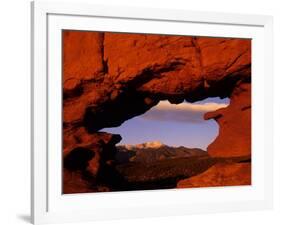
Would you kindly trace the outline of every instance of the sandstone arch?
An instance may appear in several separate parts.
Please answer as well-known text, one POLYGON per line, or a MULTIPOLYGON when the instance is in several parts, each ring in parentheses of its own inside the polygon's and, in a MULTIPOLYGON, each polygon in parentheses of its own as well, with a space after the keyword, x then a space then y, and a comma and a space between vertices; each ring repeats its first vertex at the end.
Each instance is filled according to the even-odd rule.
POLYGON ((94 173, 102 162, 110 162, 115 150, 114 146, 121 140, 121 136, 98 132, 101 128, 119 126, 125 121, 135 116, 142 114, 162 100, 168 100, 176 105, 184 100, 191 102, 202 100, 208 97, 230 97, 230 104, 227 108, 205 114, 205 119, 214 119, 218 122, 220 129, 218 137, 208 148, 208 152, 211 156, 222 157, 229 157, 246 156, 251 155, 251 41, 246 39, 216 38, 158 35, 88 32, 70 31, 63 31, 63 91, 64 103, 63 107, 64 151, 65 156, 73 149, 80 147, 85 147, 95 152, 98 157, 90 164, 88 169, 94 173))

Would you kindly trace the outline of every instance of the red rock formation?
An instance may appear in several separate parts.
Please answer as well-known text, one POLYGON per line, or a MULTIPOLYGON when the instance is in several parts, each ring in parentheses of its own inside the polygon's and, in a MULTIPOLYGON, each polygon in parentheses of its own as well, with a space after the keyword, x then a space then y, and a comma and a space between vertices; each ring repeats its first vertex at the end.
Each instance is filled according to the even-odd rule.
POLYGON ((251 163, 218 163, 207 170, 201 174, 194 176, 190 178, 179 181, 177 185, 178 188, 186 188, 205 187, 224 186, 251 185, 251 163))
POLYGON ((91 32, 69 31, 63 31, 63 61, 64 75, 63 79, 64 83, 64 91, 74 89, 81 81, 86 80, 90 80, 102 73, 103 73, 103 33, 91 32))
POLYGON ((251 69, 251 41, 246 39, 214 38, 163 35, 129 34, 74 31, 63 31, 63 95, 64 155, 66 156, 74 149, 81 147, 89 149, 96 154, 88 162, 86 170, 96 177, 102 163, 109 162, 114 154, 114 146, 121 139, 113 135, 98 132, 101 128, 118 126, 132 117, 142 114, 162 100, 168 100, 173 103, 179 103, 185 100, 192 102, 210 97, 231 97, 231 104, 226 110, 206 115, 206 118, 215 118, 220 126, 220 133, 218 137, 208 150, 211 155, 224 157, 250 154, 250 94, 249 84, 241 83, 250 83, 251 69), (248 98, 245 104, 243 98, 248 98))
POLYGON ((209 145, 207 149, 210 156, 217 157, 229 157, 244 156, 251 155, 251 84, 247 83, 243 83, 235 88, 230 98, 230 103, 228 107, 220 109, 216 111, 207 113, 205 115, 205 119, 214 119, 218 122, 219 126, 219 134, 217 138, 209 145))
POLYGON ((95 191, 92 187, 91 189, 91 183, 82 177, 81 172, 72 172, 66 169, 64 169, 63 172, 63 192, 64 194, 79 193, 87 193, 95 191))
POLYGON ((64 149, 63 156, 64 154, 63 187, 63 193, 81 193, 103 191, 109 191, 110 189, 106 186, 97 185, 97 183, 104 174, 113 176, 107 171, 111 169, 113 160, 117 149, 116 150, 115 144, 122 140, 120 135, 111 134, 103 132, 97 132, 93 134, 89 134, 84 128, 78 128, 76 129, 69 129, 64 131, 64 149))
POLYGON ((64 31, 64 42, 66 46, 70 44, 71 48, 64 48, 64 57, 68 63, 64 63, 64 126, 84 126, 93 132, 105 127, 117 126, 128 119, 143 113, 163 99, 167 99, 173 103, 179 103, 185 99, 189 101, 196 101, 212 96, 229 97, 234 87, 238 81, 249 79, 251 62, 250 53, 250 40, 240 39, 212 38, 199 38, 180 36, 125 34, 106 33, 102 36, 95 32, 75 32, 73 36, 71 31, 64 31), (99 68, 89 73, 88 64, 79 63, 81 59, 100 60, 92 66, 99 68), (85 45, 94 50, 83 51, 83 57, 78 57, 81 53, 80 46, 83 50, 85 45), (90 34, 93 40, 99 43, 94 45, 87 42, 90 34), (68 84, 75 79, 75 85, 68 84), (71 64, 76 65, 73 69, 69 68, 71 64), (93 57, 93 51, 97 56, 93 57), (134 106, 128 109, 128 105, 134 106))

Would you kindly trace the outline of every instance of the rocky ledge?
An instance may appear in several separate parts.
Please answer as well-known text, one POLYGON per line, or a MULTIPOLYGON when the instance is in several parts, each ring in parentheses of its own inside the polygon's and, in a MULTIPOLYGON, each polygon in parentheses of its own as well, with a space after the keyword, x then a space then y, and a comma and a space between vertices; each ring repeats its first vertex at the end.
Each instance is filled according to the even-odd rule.
POLYGON ((178 188, 190 188, 205 187, 228 186, 247 185, 251 185, 251 163, 217 163, 204 172, 200 174, 187 179, 184 179, 178 182, 177 185, 178 188))

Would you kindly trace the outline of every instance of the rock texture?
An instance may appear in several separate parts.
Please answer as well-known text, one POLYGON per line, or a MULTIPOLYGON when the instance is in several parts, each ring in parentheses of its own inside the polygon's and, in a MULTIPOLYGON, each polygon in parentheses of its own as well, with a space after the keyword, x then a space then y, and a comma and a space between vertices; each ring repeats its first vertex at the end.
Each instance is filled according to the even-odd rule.
POLYGON ((221 157, 250 156, 251 154, 251 85, 248 83, 244 83, 237 85, 233 91, 230 97, 230 103, 228 107, 224 108, 211 112, 205 114, 205 119, 215 119, 218 123, 220 128, 218 137, 207 148, 209 155, 216 157, 221 157))
MULTIPOLYGON (((97 132, 94 134, 89 134, 84 128, 80 127, 81 128, 69 129, 64 131, 63 145, 64 149, 63 153, 64 159, 64 182, 63 189, 64 193, 80 193, 97 191, 99 187, 92 185, 101 181, 100 177, 107 174, 114 176, 109 170, 111 170, 113 160, 117 149, 114 145, 122 139, 120 135, 109 134, 104 132, 97 132)), ((103 189, 103 191, 108 189, 107 187, 103 189)))
POLYGON ((161 100, 167 100, 176 104, 185 100, 192 102, 204 99, 208 97, 231 97, 231 103, 225 110, 205 115, 207 119, 214 118, 220 125, 220 133, 215 142, 209 146, 208 151, 211 155, 222 157, 250 155, 250 113, 251 41, 246 39, 214 38, 179 36, 158 35, 68 31, 63 31, 63 107, 64 157, 68 156, 73 150, 80 151, 87 149, 94 152, 89 160, 86 156, 84 166, 78 170, 83 173, 90 172, 91 176, 98 176, 104 165, 112 165, 112 158, 116 150, 115 144, 122 140, 120 136, 99 132, 101 128, 118 126, 132 117, 142 114, 154 106, 161 100))
POLYGON ((173 103, 179 103, 185 99, 189 101, 196 101, 212 96, 229 97, 238 81, 249 81, 251 64, 250 40, 240 39, 200 38, 177 36, 122 34, 107 33, 103 34, 92 32, 80 32, 64 31, 64 46, 72 46, 64 49, 64 126, 84 126, 90 133, 105 127, 117 126, 128 119, 143 113, 162 100, 167 99, 173 103), (95 61, 90 70, 87 59, 95 61), (87 48, 91 50, 82 50, 87 48))
POLYGON ((190 178, 179 181, 177 185, 178 188, 188 188, 203 187, 226 186, 249 185, 251 184, 251 163, 218 163, 207 170, 201 174, 194 176, 190 178))

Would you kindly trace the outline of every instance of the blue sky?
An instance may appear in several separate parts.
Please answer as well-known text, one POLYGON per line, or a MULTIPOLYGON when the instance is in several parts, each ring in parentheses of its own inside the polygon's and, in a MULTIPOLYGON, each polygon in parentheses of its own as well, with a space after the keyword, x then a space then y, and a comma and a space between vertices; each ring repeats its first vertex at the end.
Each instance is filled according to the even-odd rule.
POLYGON ((118 144, 138 144, 150 141, 160 141, 166 145, 175 146, 197 147, 205 150, 208 145, 213 141, 218 134, 218 124, 213 120, 204 121, 203 116, 207 111, 213 111, 219 108, 226 107, 229 102, 228 98, 224 99, 214 98, 209 98, 202 101, 191 103, 185 102, 177 105, 171 104, 167 101, 162 101, 156 106, 151 109, 144 114, 133 118, 124 122, 121 126, 113 128, 106 128, 102 130, 108 132, 122 135, 122 141, 118 144))

